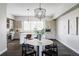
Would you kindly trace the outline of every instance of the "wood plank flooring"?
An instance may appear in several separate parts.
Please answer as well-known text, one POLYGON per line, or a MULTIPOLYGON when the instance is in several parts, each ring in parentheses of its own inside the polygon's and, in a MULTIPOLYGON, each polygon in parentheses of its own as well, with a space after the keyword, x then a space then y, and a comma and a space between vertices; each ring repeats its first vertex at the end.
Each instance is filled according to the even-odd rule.
MULTIPOLYGON (((21 50, 21 46, 19 44, 19 40, 12 40, 14 41, 10 41, 8 44, 8 51, 7 51, 0 56, 21 56, 22 54, 21 50)), ((56 40, 52 40, 57 43, 58 47, 58 56, 79 56, 79 54, 76 53, 61 43, 56 40)))

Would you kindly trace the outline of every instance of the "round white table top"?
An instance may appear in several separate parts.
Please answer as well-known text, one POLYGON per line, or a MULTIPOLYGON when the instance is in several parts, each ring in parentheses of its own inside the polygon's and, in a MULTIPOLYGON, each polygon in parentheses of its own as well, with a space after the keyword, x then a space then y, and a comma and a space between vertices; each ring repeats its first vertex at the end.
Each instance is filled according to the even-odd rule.
POLYGON ((31 45, 38 46, 42 45, 43 46, 53 44, 53 41, 46 39, 38 40, 40 39, 35 39, 31 40, 26 40, 26 43, 31 45))

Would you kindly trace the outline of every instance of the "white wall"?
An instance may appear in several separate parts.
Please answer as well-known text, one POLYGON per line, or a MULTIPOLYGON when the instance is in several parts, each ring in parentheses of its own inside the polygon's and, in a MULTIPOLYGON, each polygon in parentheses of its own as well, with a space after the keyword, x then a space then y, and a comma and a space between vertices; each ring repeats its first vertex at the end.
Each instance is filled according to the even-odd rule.
MULTIPOLYGON (((76 33, 76 17, 79 17, 79 8, 76 9, 64 15, 58 19, 57 20, 57 40, 58 40, 73 50, 78 53, 79 53, 79 35, 75 35, 77 34, 76 33), (70 34, 68 34, 68 18, 70 21, 70 34)), ((79 26, 79 21, 78 23, 78 27, 79 26)), ((79 27, 78 28, 78 30, 79 31, 79 28, 79 27)), ((79 34, 79 32, 78 31, 78 33, 79 34)), ((78 18, 78 20, 79 20, 79 19, 78 18)))
POLYGON ((6 31, 7 33, 6 27, 7 29, 6 24, 6 4, 0 4, 0 54, 1 54, 7 50, 7 36, 6 33, 7 35, 6 31))
MULTIPOLYGON (((8 6, 8 3, 6 8, 8 8, 6 10, 7 14, 7 18, 14 19, 14 16, 9 12, 13 12, 15 10, 11 11, 10 10, 8 6)), ((13 7, 12 6, 12 8, 13 8, 13 7)))
POLYGON ((54 19, 58 17, 72 8, 78 4, 75 3, 70 3, 66 5, 64 5, 56 10, 55 15, 54 13, 53 19, 54 19))

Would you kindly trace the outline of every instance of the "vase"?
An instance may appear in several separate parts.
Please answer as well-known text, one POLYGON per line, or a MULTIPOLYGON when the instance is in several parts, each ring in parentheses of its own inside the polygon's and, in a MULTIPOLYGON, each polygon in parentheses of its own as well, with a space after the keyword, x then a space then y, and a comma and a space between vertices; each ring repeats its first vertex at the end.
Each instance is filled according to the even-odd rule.
POLYGON ((38 34, 38 39, 41 40, 41 34, 38 34))

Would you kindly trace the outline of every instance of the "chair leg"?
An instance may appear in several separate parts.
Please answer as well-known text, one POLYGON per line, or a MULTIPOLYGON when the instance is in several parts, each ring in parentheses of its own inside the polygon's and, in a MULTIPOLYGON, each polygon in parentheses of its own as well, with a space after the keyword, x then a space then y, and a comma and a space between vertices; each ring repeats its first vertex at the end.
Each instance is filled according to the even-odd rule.
POLYGON ((36 57, 36 53, 35 51, 35 55, 36 57))
POLYGON ((57 51, 57 55, 58 57, 58 53, 57 51))
POLYGON ((43 57, 43 53, 42 51, 42 55, 43 57))
POLYGON ((25 54, 23 50, 22 52, 22 56, 25 56, 25 54))

